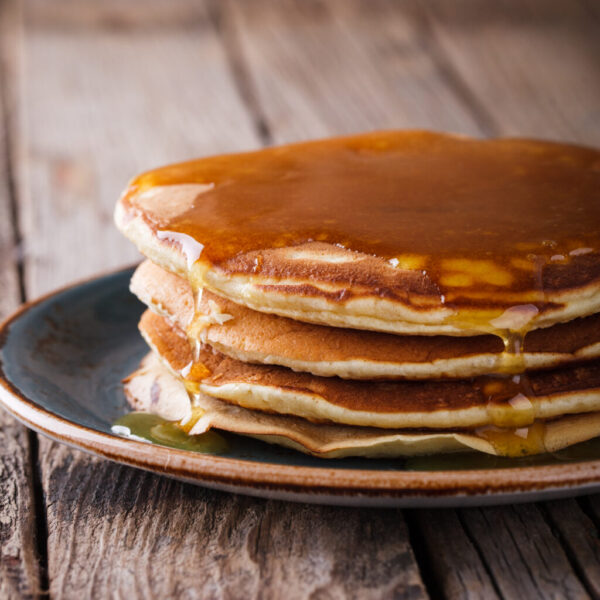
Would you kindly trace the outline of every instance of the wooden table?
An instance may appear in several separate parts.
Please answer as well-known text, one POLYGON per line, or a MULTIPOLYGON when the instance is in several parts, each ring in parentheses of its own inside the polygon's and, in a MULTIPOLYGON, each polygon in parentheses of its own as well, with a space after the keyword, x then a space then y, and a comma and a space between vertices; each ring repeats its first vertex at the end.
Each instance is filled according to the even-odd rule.
MULTIPOLYGON (((138 260, 135 250, 112 226, 112 209, 121 189, 135 172, 160 164, 218 152, 257 148, 262 145, 377 128, 431 128, 477 135, 526 135, 600 145, 600 2, 567 0, 407 2, 336 0, 331 1, 43 0, 0 0, 0 310, 4 316, 20 303, 73 280, 138 260)), ((365 510, 290 504, 213 492, 96 459, 38 436, 0 413, 0 598, 135 598, 587 598, 600 596, 600 497, 496 508, 448 510, 365 510)))

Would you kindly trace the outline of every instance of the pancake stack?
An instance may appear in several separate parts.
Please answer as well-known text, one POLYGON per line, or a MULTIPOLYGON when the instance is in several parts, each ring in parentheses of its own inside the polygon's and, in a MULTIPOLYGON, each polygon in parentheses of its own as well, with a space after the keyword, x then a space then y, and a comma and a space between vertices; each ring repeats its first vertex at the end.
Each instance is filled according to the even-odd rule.
POLYGON ((577 146, 518 139, 481 140, 419 131, 389 131, 283 146, 250 153, 212 157, 157 169, 135 178, 116 205, 116 225, 147 257, 132 277, 131 290, 148 307, 138 326, 151 351, 125 382, 125 392, 134 410, 155 413, 191 435, 200 435, 212 428, 246 435, 322 457, 365 456, 399 456, 472 450, 510 457, 550 452, 600 435, 600 151, 577 146))

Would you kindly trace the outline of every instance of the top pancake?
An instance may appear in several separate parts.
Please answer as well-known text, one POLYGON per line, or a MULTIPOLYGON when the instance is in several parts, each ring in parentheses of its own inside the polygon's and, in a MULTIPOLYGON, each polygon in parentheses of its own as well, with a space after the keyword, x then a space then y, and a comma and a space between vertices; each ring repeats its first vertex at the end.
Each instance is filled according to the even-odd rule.
POLYGON ((116 223, 152 261, 188 278, 195 287, 203 286, 256 310, 329 325, 403 333, 465 335, 502 330, 530 330, 600 311, 600 151, 562 144, 512 139, 481 140, 424 132, 382 132, 274 148, 252 153, 214 157, 159 169, 136 178, 117 204, 116 223))

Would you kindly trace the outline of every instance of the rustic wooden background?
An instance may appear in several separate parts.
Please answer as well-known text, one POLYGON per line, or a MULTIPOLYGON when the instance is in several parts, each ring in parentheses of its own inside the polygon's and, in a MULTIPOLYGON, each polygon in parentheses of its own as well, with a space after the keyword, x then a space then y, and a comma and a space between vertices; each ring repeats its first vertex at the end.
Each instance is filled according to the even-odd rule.
MULTIPOLYGON (((119 192, 134 173, 153 166, 204 154, 255 148, 261 145, 376 128, 432 128, 478 135, 526 135, 600 145, 600 3, 593 0, 316 1, 216 0, 0 0, 0 311, 4 316, 22 302, 70 281, 137 260, 134 248, 113 229, 111 212, 119 192)), ((497 508, 449 510, 361 510, 281 503, 212 492, 99 460, 41 438, 0 412, 0 598, 320 598, 600 598, 600 497, 497 508)))

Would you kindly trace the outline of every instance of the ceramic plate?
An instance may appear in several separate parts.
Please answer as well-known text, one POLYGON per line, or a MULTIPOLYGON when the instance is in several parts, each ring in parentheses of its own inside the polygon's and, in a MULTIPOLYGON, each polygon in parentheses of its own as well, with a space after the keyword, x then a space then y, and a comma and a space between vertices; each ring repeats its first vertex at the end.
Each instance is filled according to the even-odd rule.
POLYGON ((505 459, 470 453, 395 460, 352 459, 322 460, 247 438, 225 433, 228 449, 220 455, 209 455, 121 438, 111 433, 111 426, 127 409, 120 380, 134 369, 148 349, 136 329, 143 307, 127 290, 132 268, 69 287, 24 306, 3 324, 0 333, 0 401, 9 412, 26 425, 47 436, 114 461, 216 489, 272 498, 344 505, 381 506, 464 506, 540 500, 600 491, 600 440, 593 440, 551 455, 529 458, 505 459))

